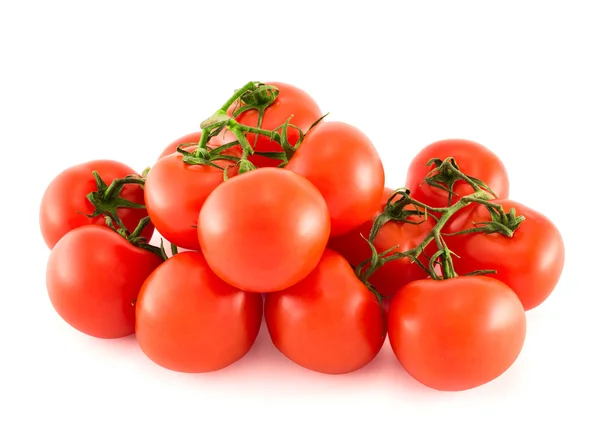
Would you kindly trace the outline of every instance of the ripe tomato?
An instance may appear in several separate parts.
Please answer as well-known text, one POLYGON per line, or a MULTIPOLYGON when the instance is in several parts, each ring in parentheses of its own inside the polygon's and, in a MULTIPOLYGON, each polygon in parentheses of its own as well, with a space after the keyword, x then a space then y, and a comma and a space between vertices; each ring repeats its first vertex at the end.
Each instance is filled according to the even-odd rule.
POLYGON ((277 349, 292 361, 308 369, 327 374, 342 374, 358 370, 373 360, 380 350, 385 339, 385 327, 380 306, 375 296, 356 276, 347 261, 339 254, 331 250, 326 250, 316 268, 309 276, 292 287, 283 291, 267 294, 265 301, 265 319, 272 340, 277 349))
POLYGON ((233 178, 218 186, 207 199, 199 214, 198 225, 198 237, 201 248, 210 266, 219 277, 235 287, 248 291, 261 292, 277 291, 293 285, 308 275, 317 264, 325 248, 330 230, 329 217, 324 199, 313 185, 301 176, 286 170, 274 168, 260 168, 233 178))
MULTIPOLYGON (((449 139, 435 142, 423 148, 411 162, 408 171, 406 186, 410 191, 413 198, 433 207, 445 207, 448 203, 448 192, 436 187, 432 187, 424 182, 425 177, 435 166, 425 166, 430 159, 437 158, 443 160, 449 157, 454 157, 462 173, 485 182, 499 198, 507 198, 509 194, 509 180, 505 167, 499 158, 487 148, 482 145, 472 141, 460 139, 449 139)), ((454 203, 462 196, 473 193, 473 189, 465 182, 461 180, 454 184, 453 191, 458 194, 453 196, 452 203, 454 203)))
MULTIPOLYGON (((95 160, 68 168, 55 177, 48 186, 42 198, 39 216, 40 229, 45 242, 50 249, 68 232, 83 225, 96 225, 105 226, 105 216, 101 215, 93 218, 86 217, 94 212, 94 207, 86 197, 90 192, 97 191, 97 184, 91 172, 96 171, 108 186, 113 180, 132 175, 138 175, 135 170, 120 162, 108 160, 95 160)), ((140 220, 148 215, 146 209, 119 208, 117 214, 123 222, 127 230, 133 231, 140 220)), ((140 204, 144 204, 144 192, 140 185, 130 184, 124 186, 120 196, 124 199, 140 204)), ((154 229, 152 225, 147 225, 142 234, 150 241, 154 229)))
MULTIPOLYGON (((452 236, 446 236, 445 239, 450 249, 461 257, 454 262, 455 270, 461 275, 472 271, 486 269, 497 270, 497 274, 491 274, 490 277, 496 278, 507 284, 518 296, 526 310, 532 309, 545 301, 554 289, 560 278, 564 264, 565 250, 561 234, 551 221, 543 215, 517 202, 507 199, 491 201, 501 204, 506 214, 514 207, 518 215, 524 215, 525 219, 510 238, 498 233, 490 234, 475 233, 452 236)), ((444 231, 450 233, 473 228, 473 222, 490 222, 490 212, 482 205, 476 204, 458 212, 444 231)))
MULTIPOLYGON (((164 157, 173 153, 177 152, 178 147, 183 144, 189 144, 195 148, 199 142, 201 138, 201 131, 197 131, 183 136, 169 144, 164 150, 159 157, 159 160, 164 157)), ((222 140, 220 135, 212 137, 209 141, 209 147, 213 149, 223 144, 222 140)))
MULTIPOLYGON (((208 196, 224 179, 222 170, 206 165, 191 165, 183 162, 183 156, 179 153, 173 153, 158 160, 148 174, 144 191, 147 209, 150 217, 159 233, 171 243, 189 250, 200 250, 196 229, 199 210, 208 196)), ((237 169, 232 161, 224 160, 217 160, 213 162, 221 167, 227 167, 227 176, 232 177, 237 174, 237 169)), ((197 147, 193 146, 185 149, 191 152, 197 147)), ((229 149, 227 153, 237 152, 229 149)))
POLYGON ((319 190, 326 200, 331 218, 331 232, 333 236, 338 236, 353 230, 366 221, 379 209, 382 193, 384 189, 384 170, 378 154, 370 140, 357 128, 341 122, 322 122, 307 134, 305 140, 285 168, 308 178, 319 190))
MULTIPOLYGON (((310 95, 304 91, 287 83, 275 82, 268 82, 264 84, 275 86, 279 89, 279 93, 275 101, 265 110, 262 123, 262 129, 272 130, 284 124, 287 119, 293 115, 290 123, 298 127, 304 132, 317 120, 323 115, 320 108, 310 95)), ((281 146, 265 136, 259 136, 255 146, 254 145, 256 139, 254 134, 247 134, 247 138, 250 144, 254 146, 255 151, 262 152, 282 152, 281 146)), ((258 122, 258 110, 248 110, 239 115, 235 120, 244 125, 256 127, 258 122)), ((249 159, 257 167, 274 167, 279 165, 282 161, 253 154, 249 159)), ((288 140, 291 145, 295 145, 300 135, 294 128, 288 128, 288 140)), ((226 142, 235 140, 234 136, 229 131, 226 135, 226 142)))
POLYGON ((47 267, 46 282, 50 301, 59 315, 74 328, 86 334, 100 338, 120 338, 134 333, 135 325, 135 313, 134 302, 145 279, 163 261, 155 254, 135 246, 126 239, 107 227, 88 225, 74 229, 62 237, 51 252, 47 267))
POLYGON ((524 309, 513 291, 502 282, 485 276, 470 276, 441 280, 425 280, 413 281, 401 289, 392 300, 388 315, 389 340, 396 357, 410 375, 423 384, 436 390, 453 391, 470 389, 491 381, 507 370, 517 358, 523 346, 526 332, 526 318, 524 309))
MULTIPOLYGON (((392 252, 404 252, 417 246, 429 233, 435 224, 434 219, 428 219, 418 224, 413 224, 396 221, 390 221, 383 225, 373 243, 378 252, 382 252, 397 246, 392 252)), ((360 235, 368 239, 373 223, 383 210, 392 190, 385 188, 382 198, 382 203, 379 211, 369 220, 357 228, 343 235, 330 238, 328 248, 332 249, 339 253, 355 267, 372 257, 369 245, 360 235)), ((397 290, 411 281, 427 278, 427 273, 416 264, 410 262, 410 258, 403 258, 389 262, 380 268, 370 277, 369 281, 382 296, 387 297, 394 295, 397 290)), ((436 251, 434 244, 430 243, 425 252, 430 256, 436 251)), ((413 222, 422 221, 421 217, 410 217, 413 222)))
POLYGON ((136 306, 136 337, 143 352, 157 364, 174 371, 193 373, 215 371, 230 365, 245 355, 253 345, 259 330, 262 318, 263 301, 260 294, 244 292, 229 285, 220 279, 211 271, 202 254, 198 252, 182 252, 167 260, 150 275, 141 289, 136 306))

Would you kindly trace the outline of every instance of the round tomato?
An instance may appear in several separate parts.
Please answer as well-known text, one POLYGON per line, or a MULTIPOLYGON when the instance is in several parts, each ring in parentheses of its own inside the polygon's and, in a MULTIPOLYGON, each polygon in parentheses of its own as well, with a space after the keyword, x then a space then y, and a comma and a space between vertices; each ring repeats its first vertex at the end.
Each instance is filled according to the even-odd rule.
MULTIPOLYGON (((486 147, 476 142, 460 139, 449 139, 435 142, 422 149, 410 163, 406 182, 406 186, 410 191, 413 198, 433 207, 446 207, 448 203, 448 192, 442 189, 430 186, 423 181, 435 165, 425 166, 433 158, 444 160, 450 157, 454 157, 462 173, 485 182, 490 189, 500 198, 507 198, 509 194, 509 180, 505 167, 499 158, 486 147)), ((452 203, 456 202, 460 197, 473 193, 473 189, 464 181, 460 180, 454 184, 453 191, 457 194, 452 196, 452 203)))
POLYGON ((331 219, 331 232, 333 236, 339 236, 352 230, 371 218, 380 208, 381 196, 384 189, 384 170, 379 155, 370 140, 357 128, 341 122, 322 122, 307 134, 303 143, 285 168, 305 177, 319 189, 327 203, 331 219))
MULTIPOLYGON (((196 229, 199 212, 209 194, 225 180, 223 170, 207 165, 192 165, 183 162, 183 155, 176 152, 159 159, 148 173, 144 191, 148 213, 157 230, 171 243, 189 250, 200 250, 196 229)), ((238 173, 235 163, 227 160, 217 160, 212 162, 220 167, 227 168, 227 176, 232 177, 238 173)), ((191 152, 197 147, 193 146, 185 149, 191 152)), ((228 149, 227 153, 237 152, 228 149)))
MULTIPOLYGON (((435 220, 431 218, 425 220, 421 217, 409 217, 411 221, 422 223, 414 224, 397 221, 389 221, 382 226, 373 243, 378 252, 383 252, 394 247, 391 253, 403 252, 415 247, 424 240, 435 224, 435 220)), ((386 189, 383 195, 380 210, 369 220, 357 228, 343 235, 330 238, 328 248, 332 249, 339 253, 355 267, 371 257, 371 250, 366 240, 361 237, 368 238, 374 221, 384 209, 392 190, 386 189)), ((401 258, 387 263, 381 267, 370 277, 369 281, 379 293, 385 297, 390 297, 401 287, 414 280, 424 279, 428 274, 416 264, 411 262, 409 258, 401 258)), ((429 257, 436 251, 434 243, 430 243, 426 249, 426 253, 429 257)), ((427 265, 428 261, 422 256, 418 258, 427 265)))
MULTIPOLYGON (((565 256, 564 242, 556 226, 545 216, 515 201, 506 199, 491 201, 502 205, 503 210, 508 214, 511 208, 515 208, 517 215, 524 215, 525 219, 515 231, 511 239, 499 233, 488 234, 476 233, 448 236, 444 238, 451 250, 461 258, 454 261, 454 268, 461 275, 477 270, 495 269, 498 273, 489 275, 507 284, 518 296, 526 311, 534 308, 547 299, 559 281, 564 264, 565 256)), ((458 212, 444 231, 450 233, 475 228, 474 223, 490 221, 490 212, 482 205, 476 204, 458 212)))
POLYGON ((277 291, 293 285, 308 275, 317 264, 325 248, 330 231, 329 216, 325 202, 319 192, 309 181, 290 171, 274 168, 261 168, 240 175, 218 186, 207 199, 199 214, 198 225, 198 237, 201 248, 210 266, 219 277, 235 287, 248 291, 261 292, 277 291))
POLYGON ((308 277, 284 291, 267 294, 265 301, 265 319, 273 343, 284 355, 297 364, 308 369, 327 374, 341 374, 356 371, 371 362, 380 350, 385 339, 385 326, 380 304, 375 296, 356 276, 347 261, 339 254, 330 250, 326 250, 316 268, 308 277))
MULTIPOLYGON (((182 145, 186 144, 196 147, 200 141, 201 137, 201 131, 197 131, 183 136, 169 144, 162 152, 158 159, 160 159, 166 156, 177 152, 177 148, 182 145)), ((223 144, 222 140, 220 135, 214 136, 209 140, 208 146, 213 149, 223 144)))
MULTIPOLYGON (((262 124, 263 129, 272 130, 282 125, 292 116, 290 123, 298 127, 304 132, 317 120, 323 115, 320 108, 310 95, 298 88, 287 83, 275 82, 268 82, 264 84, 277 87, 279 91, 277 98, 264 112, 262 124)), ((250 133, 245 136, 257 152, 282 152, 281 145, 260 134, 257 141, 254 134, 250 133)), ((253 109, 242 113, 235 119, 241 124, 254 127, 258 125, 258 111, 253 109)), ((283 161, 253 154, 249 159, 257 167, 276 167, 283 161)), ((294 128, 288 128, 288 141, 292 146, 296 144, 299 138, 299 133, 294 128)), ((226 141, 236 140, 232 134, 228 131, 226 141)), ((233 110, 229 110, 230 116, 233 110)))
POLYGON ((438 280, 422 280, 411 282, 400 290, 392 300, 389 311, 388 332, 391 346, 398 360, 411 376, 430 388, 447 391, 465 390, 482 385, 498 377, 512 365, 520 353, 524 343, 526 331, 526 318, 524 309, 513 291, 502 282, 485 276, 472 276, 438 280))
MULTIPOLYGON (((85 216, 93 214, 95 208, 86 196, 91 192, 98 191, 97 184, 92 172, 96 171, 107 186, 114 180, 131 175, 139 175, 133 169, 122 163, 110 160, 95 160, 68 168, 55 177, 48 186, 42 198, 39 216, 39 222, 42 235, 47 246, 52 249, 57 242, 68 232, 78 227, 86 225, 96 225, 105 226, 105 215, 100 215, 92 218, 85 216)), ((133 231, 140 220, 148 215, 146 210, 142 208, 118 208, 117 213, 128 231, 133 231)), ((131 202, 144 205, 144 192, 140 185, 134 184, 128 184, 123 187, 120 197, 131 202)), ((150 240, 154 230, 152 225, 147 225, 141 235, 150 240)))
POLYGON ((46 282, 50 300, 57 313, 74 328, 86 334, 100 338, 120 338, 134 333, 135 325, 135 300, 145 279, 163 260, 155 254, 135 246, 122 236, 107 227, 88 225, 74 229, 62 237, 51 252, 47 267, 46 282))
POLYGON ((251 348, 258 334, 262 318, 263 301, 260 294, 244 292, 225 283, 212 272, 201 253, 197 252, 182 252, 167 260, 150 275, 141 289, 136 306, 136 338, 143 352, 157 364, 171 370, 190 373, 208 372, 225 368, 244 356, 251 348))

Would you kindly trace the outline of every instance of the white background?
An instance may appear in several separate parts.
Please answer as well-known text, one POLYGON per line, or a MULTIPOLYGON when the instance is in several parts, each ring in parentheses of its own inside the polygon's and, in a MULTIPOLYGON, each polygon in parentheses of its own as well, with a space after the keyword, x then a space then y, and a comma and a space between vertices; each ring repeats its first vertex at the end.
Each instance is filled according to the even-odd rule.
POLYGON ((65 433, 222 432, 282 433, 305 432, 432 432, 540 432, 550 427, 581 433, 600 432, 597 415, 600 358, 598 354, 598 231, 598 166, 595 157, 600 141, 599 15, 593 1, 413 2, 240 1, 150 2, 2 1, 0 8, 0 152, 2 252, 0 286, 0 433, 57 431, 65 433), (264 329, 248 357, 220 373, 184 376, 157 367, 142 354, 133 338, 111 341, 94 340, 74 331, 54 313, 45 291, 45 266, 48 254, 38 230, 38 205, 45 186, 58 172, 71 165, 96 158, 118 159, 140 170, 152 163, 167 143, 193 130, 238 87, 250 80, 290 82, 308 91, 333 119, 344 120, 362 129, 375 143, 384 162, 388 187, 402 187, 408 162, 422 146, 439 139, 458 137, 477 141, 497 152, 509 170, 512 197, 548 215, 563 233, 567 254, 563 278, 547 302, 528 314, 528 336, 520 358, 504 376, 476 390, 445 394, 424 388, 406 375, 387 346, 371 365, 351 375, 332 377, 305 371, 285 359, 272 346, 264 329))

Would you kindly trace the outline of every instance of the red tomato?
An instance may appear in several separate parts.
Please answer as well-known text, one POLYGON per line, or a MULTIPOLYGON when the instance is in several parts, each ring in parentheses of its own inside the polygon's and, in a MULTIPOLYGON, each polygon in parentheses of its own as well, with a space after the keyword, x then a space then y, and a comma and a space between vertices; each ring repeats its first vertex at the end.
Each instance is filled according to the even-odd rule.
MULTIPOLYGON (((185 144, 189 144, 195 148, 200 141, 201 137, 201 131, 197 131, 183 136, 169 144, 164 150, 159 157, 159 160, 164 157, 173 153, 177 152, 177 148, 181 145, 185 144)), ((220 135, 212 137, 209 141, 209 147, 213 149, 223 144, 222 140, 220 135)))
MULTIPOLYGON (((499 198, 507 198, 509 194, 509 180, 505 167, 499 158, 487 148, 475 142, 461 139, 449 139, 435 142, 423 148, 411 162, 408 171, 406 186, 410 191, 413 198, 433 207, 446 207, 448 203, 448 192, 436 187, 431 187, 424 182, 425 178, 435 165, 425 166, 430 159, 437 158, 443 160, 449 157, 454 157, 462 173, 485 182, 499 198)), ((456 202, 460 197, 473 193, 473 189, 465 182, 461 180, 454 184, 453 191, 458 194, 453 196, 452 203, 456 202)))
POLYGON ((333 236, 339 236, 352 230, 371 218, 379 209, 384 185, 384 170, 378 154, 370 140, 357 128, 341 122, 322 122, 307 134, 305 140, 285 168, 305 177, 315 185, 325 198, 331 218, 331 232, 333 236))
POLYGON ((260 168, 236 177, 218 186, 207 199, 200 213, 198 223, 198 239, 207 261, 216 274, 231 285, 244 290, 256 292, 266 292, 277 291, 293 285, 308 275, 317 264, 325 248, 330 231, 329 217, 324 199, 312 184, 297 174, 286 170, 274 168, 260 168))
MULTIPOLYGON (((517 202, 505 199, 492 201, 501 204, 506 214, 514 207, 518 215, 524 215, 525 219, 510 238, 498 233, 488 234, 481 233, 446 236, 445 239, 450 249, 461 257, 454 262, 455 270, 462 275, 472 271, 486 269, 497 270, 497 274, 491 274, 490 277, 496 278, 507 284, 518 296, 526 310, 532 309, 545 301, 554 289, 560 278, 564 264, 565 250, 561 234, 551 221, 541 214, 517 202)), ((484 206, 479 204, 469 207, 456 214, 452 222, 446 227, 445 232, 451 233, 474 227, 473 222, 481 222, 490 221, 490 214, 484 206)))
POLYGON ((446 280, 421 280, 412 282, 402 288, 392 300, 388 315, 389 340, 396 357, 410 375, 423 384, 434 389, 448 391, 465 390, 479 386, 498 377, 512 365, 519 355, 524 343, 526 331, 526 318, 524 309, 513 291, 502 282, 483 276, 454 278, 446 280))
MULTIPOLYGON (((191 165, 183 162, 183 156, 179 153, 173 153, 158 160, 148 174, 145 187, 145 197, 148 213, 156 228, 168 241, 180 247, 191 250, 200 250, 196 229, 198 214, 207 197, 224 179, 222 170, 206 165, 191 165)), ((237 174, 235 163, 225 160, 218 160, 213 162, 221 167, 228 167, 227 174, 230 178, 237 174)), ((193 146, 185 149, 191 152, 197 147, 193 146)), ((228 154, 237 152, 228 149, 228 154)))
MULTIPOLYGON (((383 225, 373 243, 378 252, 383 252, 396 246, 393 252, 403 252, 415 247, 424 240, 435 224, 435 220, 430 218, 417 225, 396 221, 390 221, 383 225)), ((357 228, 343 235, 330 238, 328 248, 332 249, 339 253, 355 267, 372 257, 369 245, 361 236, 368 238, 373 224, 376 218, 383 210, 392 190, 386 189, 383 195, 380 210, 369 220, 357 228)), ((382 296, 387 297, 394 295, 397 290, 411 281, 425 278, 429 275, 416 264, 411 262, 407 257, 389 262, 380 268, 368 280, 382 296)), ((425 252, 430 256, 436 251, 434 243, 430 243, 425 252)), ((411 217, 411 221, 422 221, 421 217, 411 217)), ((427 266, 427 260, 422 256, 418 258, 427 266)))
MULTIPOLYGON (((97 184, 91 172, 96 171, 108 186, 115 179, 123 178, 129 175, 138 175, 135 170, 120 162, 108 160, 96 160, 71 167, 60 173, 48 186, 42 198, 39 216, 40 229, 45 242, 50 249, 68 232, 83 225, 96 225, 105 226, 105 216, 101 215, 93 218, 86 217, 94 212, 94 207, 86 197, 91 192, 97 191, 97 184)), ((119 208, 117 214, 123 222, 127 230, 133 231, 140 220, 148 215, 146 209, 119 208)), ((140 185, 130 184, 124 187, 120 195, 123 199, 140 204, 144 204, 144 192, 140 185)), ((150 240, 154 229, 152 225, 148 225, 141 235, 150 240)))
POLYGON ((198 252, 182 252, 167 260, 150 275, 144 284, 138 298, 136 310, 136 337, 143 352, 157 364, 171 370, 190 373, 208 372, 222 369, 243 357, 251 348, 257 336, 262 318, 263 301, 260 294, 244 292, 229 285, 220 279, 211 271, 202 254, 198 252))
MULTIPOLYGON (((264 84, 275 86, 280 90, 276 100, 265 110, 261 129, 272 130, 283 125, 288 118, 293 115, 290 123, 298 127, 304 132, 317 120, 323 115, 316 102, 304 91, 289 84, 278 82, 269 82, 264 84)), ((254 146, 255 151, 262 152, 282 152, 281 146, 267 137, 260 135, 255 147, 254 144, 256 139, 254 134, 247 134, 247 138, 250 144, 254 146)), ((248 110, 235 118, 240 124, 256 127, 258 122, 258 110, 248 110)), ((258 167, 276 167, 283 161, 257 155, 253 155, 248 159, 258 167)), ((291 145, 295 145, 300 135, 294 128, 288 128, 288 140, 291 145)), ((235 140, 233 134, 228 132, 225 139, 227 142, 235 140)))
POLYGON ((381 308, 375 296, 356 276, 347 261, 339 254, 330 250, 326 250, 314 271, 306 278, 287 290, 267 294, 265 301, 265 319, 273 343, 284 355, 297 364, 308 369, 327 374, 341 374, 356 371, 371 362, 380 350, 385 339, 385 328, 381 308))
POLYGON ((100 338, 120 338, 134 333, 135 325, 135 313, 134 302, 145 279, 163 261, 155 254, 135 246, 123 237, 112 230, 102 226, 88 225, 74 229, 61 238, 50 254, 46 276, 47 288, 50 300, 58 314, 74 328, 86 334, 100 338))

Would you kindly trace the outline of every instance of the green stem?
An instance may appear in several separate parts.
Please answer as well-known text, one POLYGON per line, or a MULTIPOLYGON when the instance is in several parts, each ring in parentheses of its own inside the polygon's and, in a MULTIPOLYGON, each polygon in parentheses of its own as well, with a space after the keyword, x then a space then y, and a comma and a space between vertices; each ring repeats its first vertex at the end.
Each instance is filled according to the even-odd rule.
POLYGON ((242 148, 242 159, 247 159, 249 155, 252 155, 254 150, 243 133, 241 128, 234 126, 231 130, 240 144, 242 148))
MULTIPOLYGON (((258 108, 257 123, 256 128, 261 129, 264 117, 265 108, 260 108, 259 110, 258 108)), ((254 143, 254 147, 255 149, 258 142, 259 136, 259 135, 255 134, 254 143)))
POLYGON ((129 238, 131 239, 135 239, 139 237, 144 229, 150 222, 150 218, 151 217, 147 216, 140 220, 138 224, 134 230, 130 235, 129 238))
POLYGON ((281 141, 281 137, 279 133, 275 130, 268 130, 264 129, 241 124, 234 119, 230 119, 227 123, 226 126, 229 130, 238 129, 243 132, 248 133, 252 133, 257 135, 261 135, 265 136, 278 143, 281 141))
MULTIPOLYGON (((525 218, 517 215, 514 207, 506 214, 501 204, 491 202, 496 196, 484 182, 461 172, 454 158, 450 157, 444 160, 438 159, 431 159, 426 165, 435 164, 436 168, 428 173, 424 181, 428 184, 449 192, 449 205, 444 208, 434 208, 412 198, 408 189, 398 189, 388 200, 384 210, 374 221, 367 241, 371 250, 371 258, 356 268, 356 275, 366 284, 373 273, 388 262, 402 258, 408 258, 428 273, 432 279, 447 279, 457 277, 452 261, 452 253, 442 237, 442 230, 452 216, 461 209, 473 203, 485 206, 492 220, 488 222, 473 223, 476 227, 451 234, 443 234, 448 236, 475 232, 490 233, 499 233, 510 238, 525 218), (373 244, 381 227, 390 221, 411 222, 408 218, 412 215, 420 215, 427 219, 427 211, 440 214, 434 226, 420 244, 406 251, 392 253, 393 248, 379 254, 373 244), (460 198, 451 206, 451 199, 454 194, 452 187, 457 180, 463 180, 473 188, 474 193, 460 198), (418 259, 432 241, 436 242, 437 250, 429 259, 429 268, 418 259), (416 210, 409 213, 405 208, 409 205, 414 205, 416 210), (436 267, 439 263, 443 276, 437 274, 436 267), (398 201, 393 200, 398 195, 402 196, 398 201), (365 265, 370 262, 368 268, 364 269, 365 265)), ((477 273, 488 273, 494 270, 482 270, 477 273)))
POLYGON ((254 150, 243 133, 238 123, 234 121, 238 125, 234 125, 231 129, 242 148, 242 156, 238 163, 239 165, 238 173, 241 174, 256 169, 256 168, 248 159, 249 156, 253 154, 254 150))
MULTIPOLYGON (((413 248, 404 252, 397 252, 384 257, 380 257, 376 266, 370 267, 360 276, 363 281, 367 281, 378 268, 393 260, 406 257, 414 259, 423 253, 426 247, 433 241, 438 240, 441 235, 441 231, 452 215, 461 209, 476 201, 493 199, 491 195, 485 191, 480 190, 468 196, 463 197, 453 205, 444 209, 442 213, 434 227, 420 244, 413 248)), ((456 275, 451 264, 451 260, 443 261, 450 263, 449 268, 444 271, 445 277, 451 277, 456 275)), ((435 278, 430 269, 431 278, 435 278)), ((449 256, 445 258, 443 259, 449 259, 449 256)), ((444 249, 447 249, 444 244, 444 249)))
MULTIPOLYGON (((436 232, 434 236, 438 250, 441 252, 440 256, 442 259, 441 263, 442 273, 443 278, 446 279, 452 278, 458 276, 453 267, 453 261, 452 263, 451 253, 446 244, 443 240, 440 233, 436 232)), ((436 274, 434 266, 430 271, 432 274, 436 274)))
POLYGON ((226 113, 229 108, 234 102, 248 91, 256 88, 261 83, 251 81, 241 88, 236 91, 232 96, 232 97, 227 100, 217 112, 226 113))
MULTIPOLYGON (((278 87, 252 81, 236 91, 211 117, 201 122, 202 136, 197 148, 193 155, 185 155, 184 163, 193 164, 209 164, 224 148, 220 147, 218 152, 206 150, 208 141, 225 128, 233 133, 242 148, 243 156, 238 162, 239 166, 238 174, 255 169, 254 165, 248 160, 249 156, 254 154, 254 148, 245 136, 249 133, 255 134, 254 147, 260 135, 267 137, 281 146, 283 152, 278 154, 283 156, 283 164, 287 163, 302 141, 304 133, 300 128, 289 123, 289 118, 285 124, 272 130, 262 129, 262 124, 265 110, 275 101, 279 93, 278 87), (258 120, 256 126, 243 125, 236 121, 235 117, 247 110, 258 110, 258 120), (299 134, 299 139, 294 147, 289 144, 287 138, 288 128, 296 129, 299 134), (238 100, 242 106, 234 111, 231 117, 228 113, 231 106, 238 100)), ((314 127, 323 117, 313 124, 314 127)), ((227 177, 226 172, 223 177, 227 177)))
POLYGON ((145 185, 145 179, 141 177, 133 176, 126 176, 128 177, 113 180, 111 184, 107 188, 104 192, 104 199, 109 200, 119 195, 121 190, 123 186, 128 184, 132 184, 145 185))
POLYGON ((230 106, 237 100, 250 90, 254 89, 261 83, 255 82, 248 82, 246 85, 236 91, 212 116, 202 122, 200 126, 203 131, 203 139, 206 135, 206 140, 208 140, 210 133, 219 128, 231 118, 227 113, 230 106), (208 131, 208 134, 205 132, 208 131))
POLYGON ((204 129, 202 129, 200 143, 199 141, 198 148, 206 148, 207 144, 209 140, 210 130, 206 128, 204 129))

